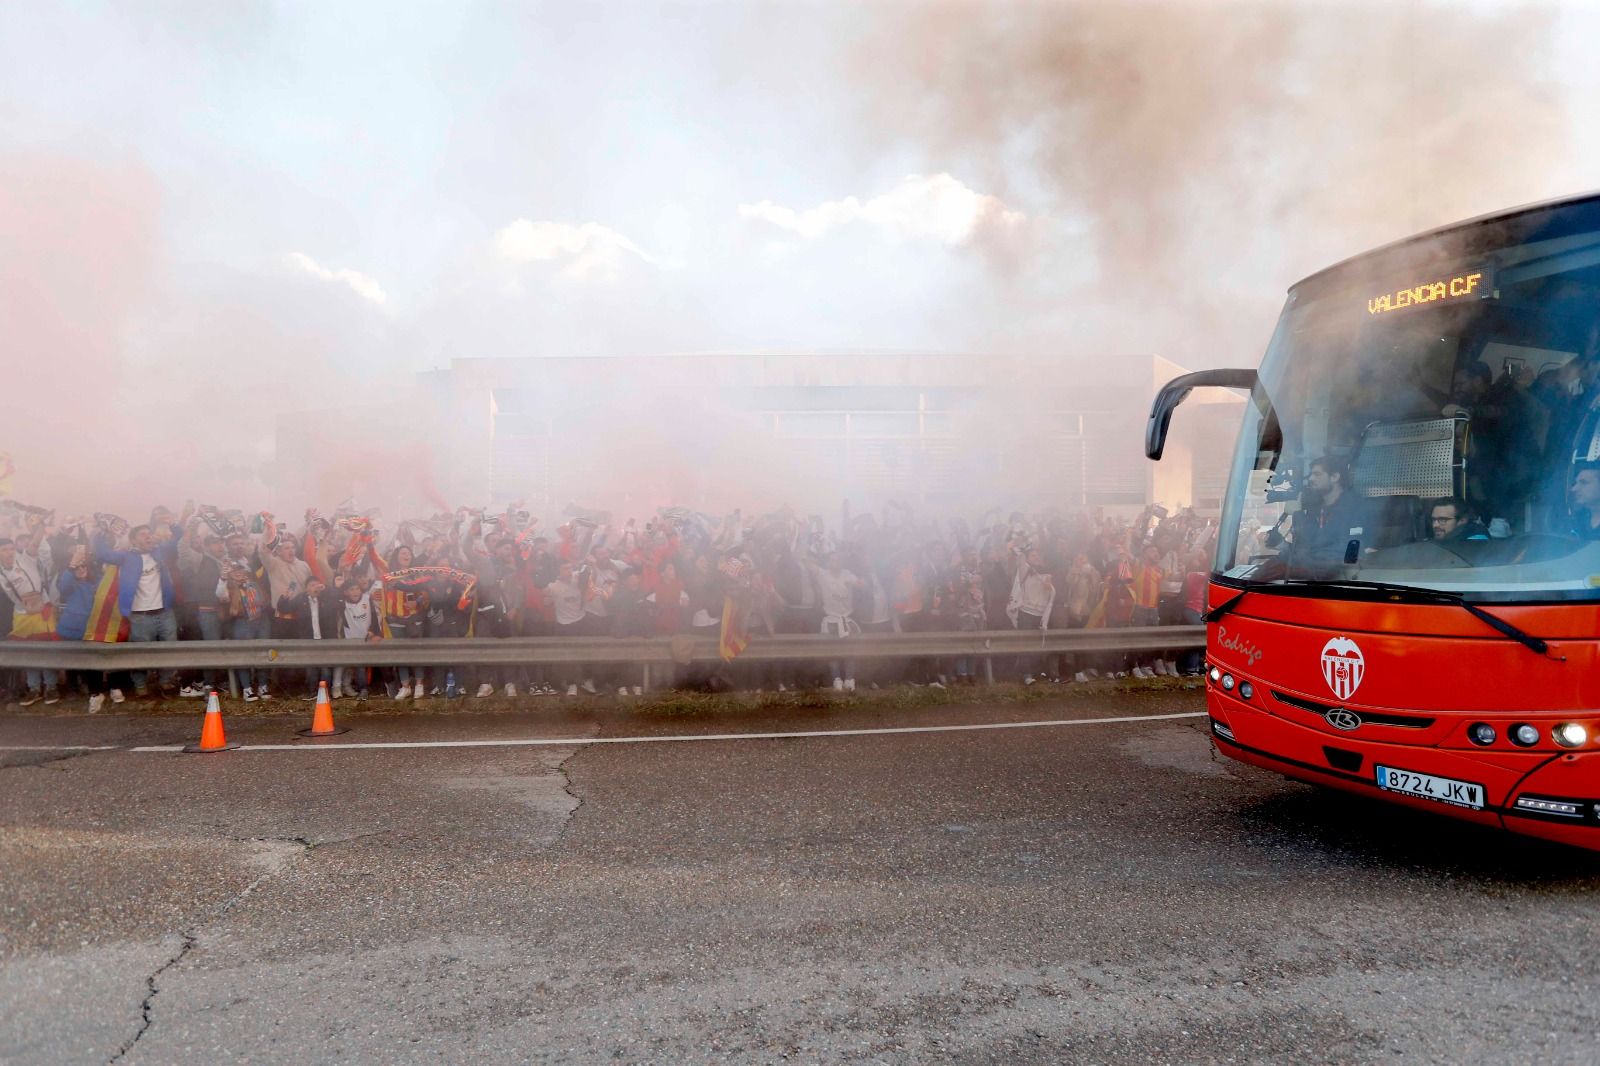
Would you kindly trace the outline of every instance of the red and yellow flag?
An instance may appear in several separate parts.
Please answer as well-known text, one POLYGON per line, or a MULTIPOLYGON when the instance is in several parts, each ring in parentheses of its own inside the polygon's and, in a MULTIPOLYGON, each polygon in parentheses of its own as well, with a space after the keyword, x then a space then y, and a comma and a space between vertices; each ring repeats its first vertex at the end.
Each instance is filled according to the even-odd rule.
POLYGON ((1085 628, 1091 629, 1106 628, 1107 622, 1107 612, 1109 596, 1109 590, 1102 593, 1085 624, 1085 628))
POLYGON ((720 630, 719 651, 724 661, 731 661, 745 650, 751 640, 745 622, 745 610, 731 597, 725 597, 724 608, 720 630))
POLYGON ((97 588, 83 639, 87 641, 110 643, 126 641, 128 633, 128 624, 119 611, 119 591, 118 568, 114 566, 106 566, 97 588))

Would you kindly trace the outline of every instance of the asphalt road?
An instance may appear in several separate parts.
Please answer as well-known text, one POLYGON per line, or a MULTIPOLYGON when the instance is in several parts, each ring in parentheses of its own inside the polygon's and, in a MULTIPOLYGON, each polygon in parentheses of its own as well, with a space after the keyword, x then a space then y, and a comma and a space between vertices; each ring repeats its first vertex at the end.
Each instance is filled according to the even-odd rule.
MULTIPOLYGON (((1043 1062, 1468 1061, 1592 1063, 1600 1059, 1600 859, 1297 784, 1215 757, 1199 718, 1146 718, 1201 710, 1199 692, 1107 693, 1074 699, 914 710, 648 718, 611 710, 343 719, 354 730, 330 743, 558 738, 557 745, 236 751, 208 757, 126 749, 193 740, 192 718, 0 717, 0 987, 0 1060, 7 1063, 590 1062, 1043 1062), (1123 718, 1146 720, 1008 729, 614 744, 600 738, 1123 718)), ((292 742, 295 718, 230 719, 230 738, 249 744, 292 742)))

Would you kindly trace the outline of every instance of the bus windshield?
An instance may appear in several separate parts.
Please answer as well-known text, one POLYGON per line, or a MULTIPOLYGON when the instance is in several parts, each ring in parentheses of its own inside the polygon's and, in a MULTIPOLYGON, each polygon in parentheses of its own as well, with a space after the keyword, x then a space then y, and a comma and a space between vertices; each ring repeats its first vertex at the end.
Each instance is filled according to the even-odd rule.
POLYGON ((1590 201, 1517 223, 1480 224, 1341 266, 1296 286, 1280 319, 1246 415, 1223 512, 1216 568, 1223 581, 1243 585, 1311 580, 1358 580, 1461 593, 1469 598, 1517 602, 1600 597, 1600 213, 1590 201))

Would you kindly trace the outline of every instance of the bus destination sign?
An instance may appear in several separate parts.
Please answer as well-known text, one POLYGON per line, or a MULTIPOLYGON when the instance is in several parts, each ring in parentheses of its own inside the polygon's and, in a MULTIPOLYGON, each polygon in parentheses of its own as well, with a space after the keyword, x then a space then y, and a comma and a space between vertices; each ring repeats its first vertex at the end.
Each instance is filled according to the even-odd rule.
POLYGON ((1445 276, 1430 278, 1369 298, 1366 304, 1370 315, 1376 315, 1429 305, 1454 303, 1490 297, 1494 292, 1493 275, 1488 265, 1445 276))

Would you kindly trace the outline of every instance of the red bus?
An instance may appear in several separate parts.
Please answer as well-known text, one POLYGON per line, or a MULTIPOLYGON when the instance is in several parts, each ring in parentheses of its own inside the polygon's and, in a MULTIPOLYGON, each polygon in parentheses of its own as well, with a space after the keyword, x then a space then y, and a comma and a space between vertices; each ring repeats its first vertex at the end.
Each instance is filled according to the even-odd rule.
POLYGON ((1146 433, 1146 453, 1159 460, 1173 411, 1193 387, 1220 386, 1250 391, 1222 511, 1207 612, 1207 695, 1212 737, 1226 755, 1282 774, 1567 844, 1600 849, 1600 194, 1526 207, 1441 228, 1342 262, 1294 285, 1258 370, 1218 370, 1186 375, 1166 384, 1154 403, 1146 433))

